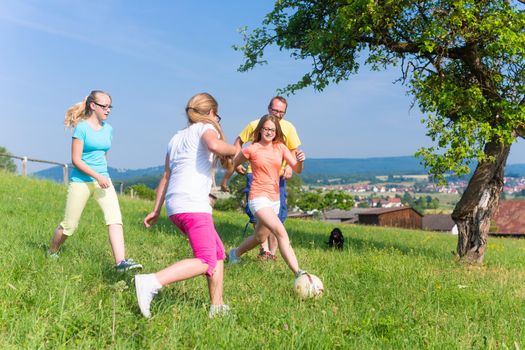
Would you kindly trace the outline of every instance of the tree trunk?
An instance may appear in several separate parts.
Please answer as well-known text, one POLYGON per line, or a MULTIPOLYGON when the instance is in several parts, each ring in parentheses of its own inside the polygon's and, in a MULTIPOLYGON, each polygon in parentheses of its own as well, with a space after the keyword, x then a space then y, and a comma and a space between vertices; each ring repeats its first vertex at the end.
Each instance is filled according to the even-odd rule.
POLYGON ((501 193, 504 183, 504 169, 511 146, 496 142, 490 142, 485 145, 484 153, 495 158, 494 162, 488 161, 479 163, 467 187, 460 200, 457 204, 452 214, 453 219, 457 225, 458 229, 458 235, 457 254, 461 261, 472 264, 482 264, 485 250, 486 249, 491 216, 498 206, 501 193))

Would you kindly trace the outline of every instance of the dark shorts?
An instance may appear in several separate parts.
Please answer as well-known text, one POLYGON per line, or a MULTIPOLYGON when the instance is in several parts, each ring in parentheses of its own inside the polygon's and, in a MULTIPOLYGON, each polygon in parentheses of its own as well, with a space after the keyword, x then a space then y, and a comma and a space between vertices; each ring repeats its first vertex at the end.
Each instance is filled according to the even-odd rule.
MULTIPOLYGON (((283 224, 287 217, 287 205, 286 201, 287 197, 286 185, 286 181, 282 175, 279 180, 280 198, 280 207, 278 217, 283 224)), ((253 179, 252 173, 246 173, 246 186, 244 192, 246 196, 246 200, 245 213, 248 215, 250 223, 256 223, 257 219, 250 210, 248 204, 248 199, 249 193, 253 179)))

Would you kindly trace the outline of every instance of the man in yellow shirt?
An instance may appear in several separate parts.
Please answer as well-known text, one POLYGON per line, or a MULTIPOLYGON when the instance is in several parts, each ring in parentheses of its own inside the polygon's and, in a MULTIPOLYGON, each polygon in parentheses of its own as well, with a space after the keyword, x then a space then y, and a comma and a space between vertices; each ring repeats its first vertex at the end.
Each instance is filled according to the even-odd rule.
MULTIPOLYGON (((268 106, 268 112, 273 115, 279 118, 281 128, 286 139, 285 145, 291 151, 293 156, 295 156, 296 151, 301 144, 299 137, 293 124, 288 121, 283 119, 286 113, 287 107, 287 102, 285 98, 280 96, 274 96, 271 100, 268 106)), ((286 200, 287 196, 286 189, 286 180, 292 177, 292 170, 290 166, 283 162, 279 184, 280 188, 280 205, 279 218, 283 224, 287 216, 287 205, 286 200)), ((275 259, 275 254, 278 246, 276 237, 270 234, 268 241, 261 243, 259 258, 261 260, 275 259)), ((252 134, 260 119, 256 119, 248 124, 241 132, 235 141, 235 146, 242 146, 243 144, 252 140, 252 134)), ((247 170, 241 165, 235 169, 240 174, 245 174, 247 183, 244 190, 247 199, 253 178, 249 166, 247 170)), ((228 191, 227 183, 232 174, 233 170, 226 173, 221 183, 221 190, 228 191)), ((256 218, 251 212, 247 204, 245 210, 250 219, 250 223, 255 224, 256 218)))

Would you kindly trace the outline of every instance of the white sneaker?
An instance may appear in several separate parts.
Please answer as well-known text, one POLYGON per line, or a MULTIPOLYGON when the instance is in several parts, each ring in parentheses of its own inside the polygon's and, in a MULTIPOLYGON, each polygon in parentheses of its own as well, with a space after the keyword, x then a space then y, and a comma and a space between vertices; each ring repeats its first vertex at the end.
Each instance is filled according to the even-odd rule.
POLYGON ((209 318, 213 318, 216 316, 222 316, 228 314, 230 310, 230 308, 228 305, 224 304, 220 305, 211 305, 210 307, 209 314, 209 318))
POLYGON ((156 285, 160 285, 153 274, 139 274, 135 276, 135 283, 137 300, 140 310, 144 317, 149 318, 151 317, 150 308, 150 304, 160 288, 156 285))
POLYGON ((228 257, 228 262, 231 264, 237 264, 241 262, 241 259, 235 255, 235 249, 231 249, 229 252, 228 257))

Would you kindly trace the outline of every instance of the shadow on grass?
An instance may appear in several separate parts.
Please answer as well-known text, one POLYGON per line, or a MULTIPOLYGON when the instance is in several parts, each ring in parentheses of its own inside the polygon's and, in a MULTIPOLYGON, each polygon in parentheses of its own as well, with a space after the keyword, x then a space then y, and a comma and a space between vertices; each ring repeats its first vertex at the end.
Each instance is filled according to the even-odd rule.
MULTIPOLYGON (((332 254, 342 253, 346 252, 350 249, 359 251, 382 250, 390 250, 394 249, 404 255, 411 256, 424 256, 436 259, 451 258, 449 250, 441 250, 423 247, 416 245, 411 245, 394 242, 385 242, 371 238, 360 238, 346 234, 344 246, 343 250, 339 250, 329 247, 327 243, 330 231, 336 226, 331 226, 327 225, 323 233, 316 234, 303 230, 290 228, 287 230, 294 247, 310 249, 320 249, 332 254)), ((239 245, 245 237, 254 233, 251 224, 246 231, 246 236, 242 235, 246 226, 217 221, 216 228, 220 235, 226 249, 239 245)), ((339 226, 344 232, 346 228, 339 226)))
MULTIPOLYGON (((449 252, 455 248, 441 250, 437 248, 427 247, 421 246, 419 242, 413 245, 396 242, 391 242, 383 241, 379 238, 375 239, 372 234, 368 234, 363 238, 356 237, 354 233, 349 232, 353 228, 342 225, 326 224, 320 233, 313 233, 305 230, 293 228, 288 225, 287 230, 294 247, 309 249, 320 249, 332 254, 345 253, 350 249, 355 251, 386 250, 393 250, 397 251, 401 254, 409 256, 424 256, 435 259, 452 258, 449 252), (336 226, 342 229, 345 237, 345 241, 343 250, 337 250, 329 247, 327 243, 330 231, 336 226)), ((214 218, 215 227, 221 238, 225 247, 226 252, 230 249, 239 245, 245 238, 253 233, 253 225, 246 226, 247 220, 237 219, 231 220, 224 220, 220 218, 214 218)), ((162 217, 158 219, 158 223, 147 230, 153 233, 182 235, 179 229, 166 217, 162 217)), ((422 236, 421 241, 425 238, 422 236)), ((140 229, 144 229, 142 225, 140 229)))

